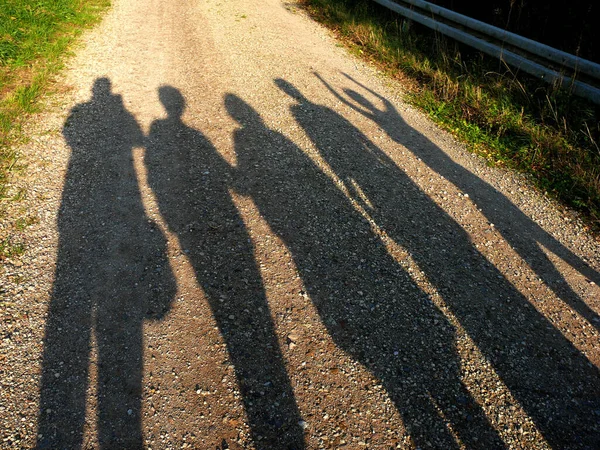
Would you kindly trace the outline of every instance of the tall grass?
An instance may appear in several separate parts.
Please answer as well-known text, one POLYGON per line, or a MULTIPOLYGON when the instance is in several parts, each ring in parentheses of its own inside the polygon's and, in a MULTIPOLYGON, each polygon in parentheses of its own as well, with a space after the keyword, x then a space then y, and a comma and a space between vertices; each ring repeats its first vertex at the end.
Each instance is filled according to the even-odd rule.
POLYGON ((334 30, 351 49, 374 62, 391 75, 403 79, 408 90, 407 100, 423 109, 438 123, 468 143, 472 150, 486 157, 490 163, 507 166, 527 174, 539 188, 584 213, 596 229, 600 224, 600 109, 590 103, 520 73, 516 74, 507 66, 415 24, 367 0, 303 0, 303 4, 312 16, 334 30))
POLYGON ((10 199, 19 199, 20 195, 14 196, 8 192, 7 185, 10 172, 16 167, 18 156, 11 147, 24 137, 20 133, 22 121, 26 116, 39 108, 39 101, 42 95, 49 90, 53 78, 62 66, 63 59, 75 37, 84 29, 97 21, 103 10, 109 6, 111 0, 0 0, 0 223, 2 223, 0 238, 0 259, 13 254, 18 245, 10 245, 7 230, 11 228, 5 224, 7 205, 10 199))

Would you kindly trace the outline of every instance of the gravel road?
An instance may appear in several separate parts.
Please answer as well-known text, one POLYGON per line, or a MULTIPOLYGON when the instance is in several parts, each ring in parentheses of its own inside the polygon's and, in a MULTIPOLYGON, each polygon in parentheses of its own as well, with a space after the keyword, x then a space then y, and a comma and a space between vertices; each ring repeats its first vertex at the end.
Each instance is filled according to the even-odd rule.
POLYGON ((294 1, 268 0, 116 0, 102 24, 85 35, 43 112, 31 118, 26 129, 32 140, 19 149, 28 168, 14 177, 13 189, 27 188, 27 199, 13 206, 33 223, 19 235, 28 249, 22 257, 2 262, 0 284, 0 448, 261 449, 517 448, 600 449, 600 244, 575 215, 529 187, 527 179, 487 165, 402 101, 402 87, 347 53, 326 29, 311 21, 294 1))

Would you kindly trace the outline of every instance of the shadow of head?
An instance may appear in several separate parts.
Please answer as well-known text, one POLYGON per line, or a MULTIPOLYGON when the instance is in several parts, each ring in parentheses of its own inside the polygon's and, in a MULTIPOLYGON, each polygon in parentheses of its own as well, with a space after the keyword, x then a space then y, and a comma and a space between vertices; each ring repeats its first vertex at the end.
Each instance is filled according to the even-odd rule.
POLYGON ((233 119, 243 126, 254 123, 255 125, 259 125, 263 123, 262 119, 256 111, 246 102, 234 94, 227 94, 224 100, 225 106, 228 113, 233 119))
POLYGON ((171 118, 180 118, 185 110, 185 100, 183 96, 179 90, 171 86, 163 86, 159 88, 159 99, 167 112, 168 116, 171 118))
POLYGON ((299 90, 294 86, 290 83, 283 79, 277 78, 274 83, 284 92, 291 97, 299 102, 306 102, 307 100, 299 90))
POLYGON ((356 103, 361 106, 371 111, 375 111, 376 109, 375 105, 366 98, 361 94, 351 89, 344 89, 345 94, 356 103))
POLYGON ((111 95, 111 91, 112 87, 111 82, 107 77, 103 77, 95 80, 94 84, 92 88, 92 92, 94 97, 107 97, 111 95))

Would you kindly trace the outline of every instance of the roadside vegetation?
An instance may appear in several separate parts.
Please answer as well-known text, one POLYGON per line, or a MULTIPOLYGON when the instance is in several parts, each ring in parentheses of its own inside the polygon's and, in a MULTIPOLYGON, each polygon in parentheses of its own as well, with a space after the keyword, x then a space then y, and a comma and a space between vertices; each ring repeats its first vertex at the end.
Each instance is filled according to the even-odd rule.
POLYGON ((600 108, 588 102, 520 73, 516 74, 510 67, 415 24, 368 0, 302 0, 303 5, 312 16, 333 30, 351 50, 370 60, 393 77, 401 78, 407 87, 407 99, 428 113, 432 119, 467 143, 471 150, 487 158, 490 163, 509 167, 529 175, 538 188, 583 213, 590 225, 597 231, 600 225, 600 108))
POLYGON ((12 193, 8 188, 9 174, 19 168, 18 156, 12 148, 17 143, 24 140, 20 130, 23 119, 40 108, 40 98, 52 89, 52 80, 61 68, 69 47, 82 30, 98 21, 101 14, 110 4, 110 0, 0 0, 0 260, 7 257, 18 255, 23 251, 22 244, 11 242, 10 231, 21 231, 22 224, 32 221, 21 217, 11 218, 14 224, 6 224, 8 205, 22 199, 26 194, 21 191, 12 193))

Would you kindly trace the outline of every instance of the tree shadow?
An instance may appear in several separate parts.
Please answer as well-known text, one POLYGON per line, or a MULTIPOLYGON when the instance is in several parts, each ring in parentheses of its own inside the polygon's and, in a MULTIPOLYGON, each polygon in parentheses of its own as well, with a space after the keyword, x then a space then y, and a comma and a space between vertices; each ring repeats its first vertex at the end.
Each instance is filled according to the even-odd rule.
POLYGON ((254 444, 257 449, 299 449, 304 447, 303 430, 300 425, 301 417, 296 405, 276 336, 260 273, 254 259, 254 250, 248 233, 230 194, 232 169, 210 142, 201 132, 187 126, 181 119, 186 102, 178 90, 169 86, 159 88, 159 97, 169 117, 157 121, 152 124, 148 140, 146 159, 149 183, 156 196, 160 211, 169 227, 178 237, 194 268, 197 279, 205 293, 232 361, 251 430, 254 444))
MULTIPOLYGON (((236 189, 252 198, 263 217, 289 250, 303 282, 327 329, 337 345, 370 370, 382 383, 401 414, 408 429, 418 447, 459 448, 454 432, 467 447, 502 448, 502 442, 460 379, 454 328, 428 297, 390 255, 366 219, 351 206, 347 198, 304 152, 282 134, 268 128, 256 111, 236 95, 228 94, 225 99, 226 109, 240 126, 233 134, 238 164, 235 179, 236 189)), ((329 132, 329 125, 319 117, 318 128, 325 133, 329 132)))
POLYGON ((166 241, 156 226, 145 214, 134 168, 132 148, 143 145, 143 135, 135 119, 124 107, 121 96, 112 93, 110 80, 101 77, 94 82, 92 99, 72 109, 63 129, 64 138, 72 151, 67 172, 58 219, 59 245, 56 271, 45 330, 38 427, 38 448, 81 448, 86 417, 86 399, 93 341, 97 349, 96 404, 97 409, 96 424, 100 448, 143 448, 140 411, 142 389, 143 353, 142 325, 145 319, 161 319, 165 314, 175 293, 175 283, 166 255, 166 241))
MULTIPOLYGON (((471 243, 468 235, 447 213, 438 206, 382 151, 348 121, 333 110, 311 102, 289 83, 280 79, 275 83, 297 102, 290 109, 297 122, 305 131, 329 166, 346 185, 358 203, 363 203, 374 221, 396 242, 408 251, 436 289, 446 304, 550 444, 557 448, 597 448, 600 444, 600 380, 598 370, 542 315, 526 299, 471 243)), ((393 126, 391 119, 372 116, 393 137, 427 162, 451 181, 465 180, 461 187, 475 187, 484 193, 473 192, 473 198, 485 202, 487 196, 500 196, 447 158, 444 153, 423 137, 407 139, 403 137, 410 129, 402 122, 393 126)), ((531 246, 523 236, 513 239, 523 252, 531 246)), ((359 109, 339 94, 321 78, 326 87, 347 105, 359 109)), ((546 240, 547 246, 552 246, 575 263, 574 256, 546 240)), ((505 199, 506 214, 516 214, 516 208, 505 199)), ((506 219, 494 216, 494 223, 508 227, 506 219)), ((364 109, 368 105, 365 99, 352 94, 364 109)), ((460 423, 456 429, 469 428, 468 424, 460 423)), ((521 212, 514 220, 526 220, 521 212)), ((383 354, 372 357, 383 359, 383 354)), ((541 233, 536 228, 531 233, 541 233)), ((594 275, 588 267, 587 274, 594 275)))

